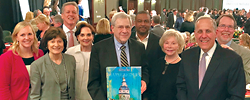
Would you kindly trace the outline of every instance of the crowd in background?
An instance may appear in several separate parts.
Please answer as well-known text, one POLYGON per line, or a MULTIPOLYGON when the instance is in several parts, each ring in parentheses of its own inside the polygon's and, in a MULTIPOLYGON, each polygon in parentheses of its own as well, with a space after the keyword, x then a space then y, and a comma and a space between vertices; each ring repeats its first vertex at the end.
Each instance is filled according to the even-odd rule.
POLYGON ((118 66, 122 67, 133 66, 142 66, 141 92, 143 100, 160 100, 164 99, 175 100, 195 99, 202 100, 220 100, 228 98, 233 98, 244 99, 245 88, 250 82, 250 17, 250 11, 248 12, 243 9, 225 10, 209 9, 206 7, 202 7, 197 11, 188 10, 180 11, 176 9, 164 9, 157 14, 156 10, 148 11, 139 11, 135 14, 135 9, 128 11, 128 15, 119 6, 119 11, 113 9, 106 18, 100 19, 95 27, 84 20, 83 10, 81 9, 80 0, 78 4, 74 2, 70 2, 64 3, 61 9, 57 6, 59 2, 53 2, 50 7, 44 7, 42 11, 38 9, 33 12, 27 12, 24 21, 20 22, 16 25, 12 34, 12 42, 7 52, 2 53, 5 48, 1 28, 0 29, 0 66, 0 99, 7 100, 11 99, 26 100, 48 99, 63 100, 107 100, 106 66, 118 66), (236 30, 243 30, 243 33, 234 41, 233 35, 236 30))

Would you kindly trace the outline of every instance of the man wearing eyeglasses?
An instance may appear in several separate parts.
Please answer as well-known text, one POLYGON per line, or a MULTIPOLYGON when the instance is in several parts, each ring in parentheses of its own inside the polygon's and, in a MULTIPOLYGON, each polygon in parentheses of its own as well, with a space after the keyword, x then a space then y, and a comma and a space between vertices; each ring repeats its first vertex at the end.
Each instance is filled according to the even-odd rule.
POLYGON ((218 25, 216 32, 217 39, 218 43, 225 47, 230 49, 234 51, 239 55, 241 56, 243 61, 245 74, 246 82, 246 84, 249 84, 250 82, 250 50, 247 49, 237 44, 233 41, 232 40, 235 29, 237 26, 236 22, 233 16, 231 15, 221 15, 217 20, 217 27, 218 25))

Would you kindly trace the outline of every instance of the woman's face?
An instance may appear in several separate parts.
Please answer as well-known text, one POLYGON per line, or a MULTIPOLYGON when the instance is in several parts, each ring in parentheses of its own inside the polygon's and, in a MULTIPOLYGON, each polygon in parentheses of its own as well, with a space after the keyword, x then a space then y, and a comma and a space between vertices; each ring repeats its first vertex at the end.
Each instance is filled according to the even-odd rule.
POLYGON ((25 27, 18 32, 16 38, 17 42, 18 41, 20 49, 21 48, 31 48, 31 47, 34 42, 34 35, 31 27, 29 26, 27 26, 25 27))
POLYGON ((54 37, 53 39, 48 41, 47 46, 47 47, 49 51, 49 53, 51 53, 55 55, 59 54, 63 51, 64 47, 64 43, 62 39, 62 37, 61 39, 58 35, 55 39, 54 37))
POLYGON ((163 50, 166 55, 171 56, 179 53, 177 51, 179 47, 179 45, 177 39, 173 36, 166 38, 165 42, 163 44, 163 50))
POLYGON ((243 43, 242 39, 239 39, 239 45, 243 45, 243 43))
POLYGON ((82 28, 81 29, 80 33, 77 37, 78 41, 79 41, 81 46, 83 47, 87 47, 92 46, 93 38, 94 40, 94 35, 92 35, 92 32, 90 28, 88 27, 84 27, 82 28))

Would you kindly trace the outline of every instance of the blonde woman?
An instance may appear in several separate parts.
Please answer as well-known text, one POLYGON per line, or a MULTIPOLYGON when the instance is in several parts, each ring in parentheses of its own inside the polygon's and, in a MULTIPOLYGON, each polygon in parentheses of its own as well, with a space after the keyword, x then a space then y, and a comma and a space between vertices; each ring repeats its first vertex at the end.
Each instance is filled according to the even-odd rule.
POLYGON ((184 18, 184 21, 181 26, 180 31, 181 32, 189 31, 187 32, 192 33, 194 32, 194 26, 195 28, 194 24, 193 20, 194 22, 193 11, 189 11, 184 18))
POLYGON ((26 16, 24 21, 30 22, 34 17, 33 12, 30 11, 26 13, 26 16))
POLYGON ((37 35, 38 41, 40 41, 44 35, 45 31, 49 29, 50 25, 50 22, 47 16, 43 14, 38 15, 35 19, 36 24, 37 22, 37 26, 39 30, 38 32, 37 30, 37 35))
POLYGON ((94 44, 104 39, 111 37, 110 30, 110 25, 109 20, 105 19, 107 18, 103 18, 99 20, 96 27, 96 34, 94 38, 94 43, 93 41, 94 44))
POLYGON ((37 43, 38 43, 34 30, 29 22, 23 21, 24 22, 20 22, 15 26, 14 31, 12 34, 13 44, 9 50, 7 52, 0 56, 0 96, 1 100, 27 100, 29 92, 30 83, 29 72, 29 67, 32 62, 36 60, 40 57, 44 55, 43 54, 42 50, 39 50, 38 47, 37 43))
POLYGON ((241 45, 246 48, 250 49, 250 36, 246 33, 239 36, 239 43, 240 41, 239 45, 241 45))

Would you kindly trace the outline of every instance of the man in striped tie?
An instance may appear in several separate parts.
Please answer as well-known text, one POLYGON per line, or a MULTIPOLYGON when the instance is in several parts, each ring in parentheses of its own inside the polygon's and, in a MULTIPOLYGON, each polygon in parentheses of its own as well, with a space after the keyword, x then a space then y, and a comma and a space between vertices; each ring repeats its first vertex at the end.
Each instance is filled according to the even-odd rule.
POLYGON ((115 34, 113 36, 97 43, 93 45, 91 53, 89 71, 89 76, 88 89, 91 96, 93 100, 106 100, 107 98, 107 92, 106 71, 106 67, 118 66, 122 67, 137 66, 142 66, 142 78, 141 82, 142 86, 141 89, 141 93, 143 93, 146 89, 146 85, 148 82, 148 71, 146 67, 143 67, 143 62, 145 62, 144 58, 145 52, 144 44, 141 43, 133 39, 128 39, 130 38, 132 25, 130 16, 123 12, 118 12, 120 13, 116 13, 112 18, 111 23, 112 32, 115 34))
MULTIPOLYGON (((199 46, 188 50, 184 51, 181 56, 182 58, 182 62, 180 66, 179 73, 177 77, 177 96, 178 100, 244 100, 245 94, 245 77, 242 60, 240 56, 233 51, 228 49, 223 48, 215 41, 216 35, 216 23, 211 17, 203 16, 197 19, 194 32, 196 40, 199 46)), ((225 32, 224 35, 228 35, 225 32)))

